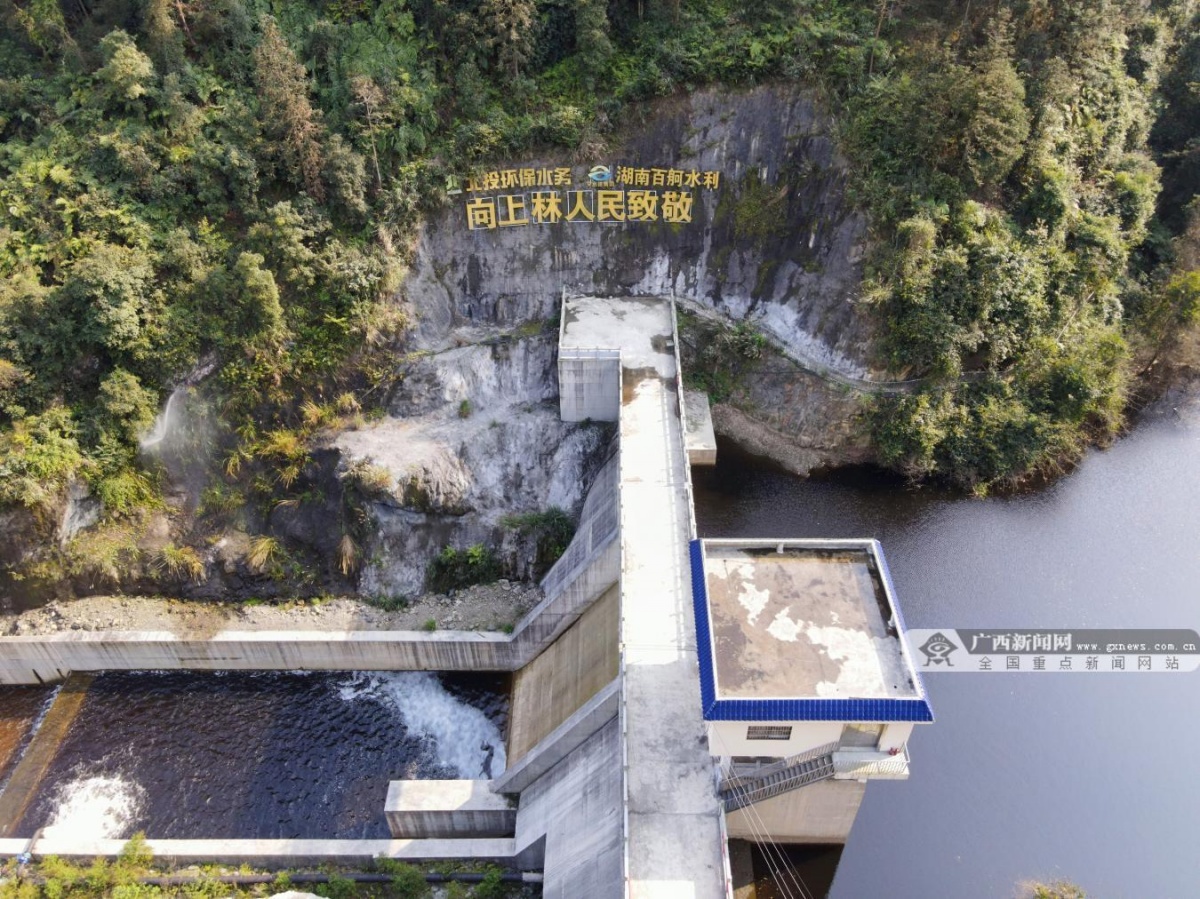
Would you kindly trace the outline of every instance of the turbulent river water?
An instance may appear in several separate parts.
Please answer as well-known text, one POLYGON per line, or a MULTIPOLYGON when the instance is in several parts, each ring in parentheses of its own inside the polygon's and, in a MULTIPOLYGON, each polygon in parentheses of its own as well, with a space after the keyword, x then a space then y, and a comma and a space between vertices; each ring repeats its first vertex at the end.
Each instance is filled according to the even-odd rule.
POLYGON ((506 678, 490 675, 438 675, 426 673, 112 673, 98 675, 18 832, 25 836, 44 826, 47 833, 123 837, 140 828, 155 838, 359 838, 388 836, 383 810, 388 781, 395 779, 480 777, 488 765, 495 776, 503 770, 507 699, 506 678))
MULTIPOLYGON (((1022 879, 1071 879, 1099 899, 1193 899, 1200 894, 1200 781, 1187 762, 1200 737, 1200 674, 1034 673, 936 674, 925 677, 937 720, 913 734, 910 780, 871 783, 829 896, 839 899, 878 896, 906 899, 1012 897, 1022 879)), ((771 470, 722 445, 716 470, 695 472, 698 523, 702 536, 873 536, 881 539, 909 627, 1145 627, 1200 628, 1200 403, 1195 398, 1161 405, 1126 438, 1087 457, 1075 472, 1046 489, 1023 495, 982 500, 904 486, 868 473, 805 481, 771 470)))

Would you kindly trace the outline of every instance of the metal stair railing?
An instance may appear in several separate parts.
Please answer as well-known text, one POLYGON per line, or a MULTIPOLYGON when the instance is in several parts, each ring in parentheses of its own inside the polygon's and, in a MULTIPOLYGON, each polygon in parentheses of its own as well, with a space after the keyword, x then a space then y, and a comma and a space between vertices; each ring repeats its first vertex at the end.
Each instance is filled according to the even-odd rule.
POLYGON ((730 766, 728 775, 722 779, 720 788, 721 792, 743 786, 752 786, 759 781, 776 773, 824 755, 828 755, 838 749, 839 743, 835 741, 799 753, 763 764, 749 764, 733 762, 730 766))
POLYGON ((825 754, 811 758, 744 785, 723 789, 720 795, 727 813, 833 776, 834 768, 832 751, 825 754))

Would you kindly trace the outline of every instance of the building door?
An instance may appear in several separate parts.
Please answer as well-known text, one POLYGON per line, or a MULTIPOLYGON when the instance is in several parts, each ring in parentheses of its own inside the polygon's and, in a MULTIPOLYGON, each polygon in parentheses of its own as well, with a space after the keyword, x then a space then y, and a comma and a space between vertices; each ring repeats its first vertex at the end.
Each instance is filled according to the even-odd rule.
POLYGON ((840 741, 840 748, 877 748, 885 725, 877 723, 848 723, 844 725, 840 741))

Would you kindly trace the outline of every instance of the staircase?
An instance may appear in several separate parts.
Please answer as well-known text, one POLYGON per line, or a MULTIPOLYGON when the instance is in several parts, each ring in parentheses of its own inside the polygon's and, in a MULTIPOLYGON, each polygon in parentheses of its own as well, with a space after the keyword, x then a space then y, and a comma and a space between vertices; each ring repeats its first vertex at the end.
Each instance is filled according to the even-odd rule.
POLYGON ((750 774, 733 773, 722 782, 719 794, 727 813, 834 776, 833 746, 828 746, 766 766, 750 774))

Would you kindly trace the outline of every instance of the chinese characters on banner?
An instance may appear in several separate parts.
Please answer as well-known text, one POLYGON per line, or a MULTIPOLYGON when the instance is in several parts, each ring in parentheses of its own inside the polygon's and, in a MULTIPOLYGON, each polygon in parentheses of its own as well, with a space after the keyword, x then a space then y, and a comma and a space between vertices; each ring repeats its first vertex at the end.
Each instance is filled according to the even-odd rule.
POLYGON ((466 217, 469 230, 484 230, 542 224, 600 222, 644 222, 691 223, 696 190, 717 190, 720 179, 720 172, 657 168, 646 169, 620 166, 605 182, 591 181, 588 187, 575 187, 570 168, 527 168, 488 172, 470 177, 466 186, 468 194, 498 192, 488 196, 471 196, 466 203, 466 217))

